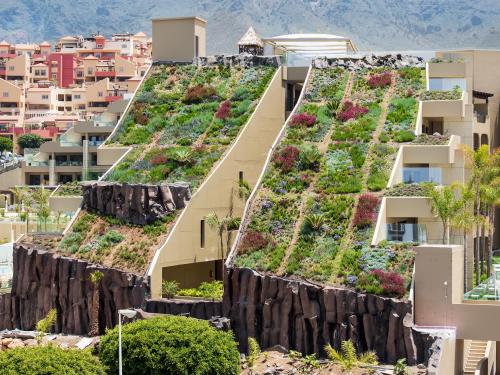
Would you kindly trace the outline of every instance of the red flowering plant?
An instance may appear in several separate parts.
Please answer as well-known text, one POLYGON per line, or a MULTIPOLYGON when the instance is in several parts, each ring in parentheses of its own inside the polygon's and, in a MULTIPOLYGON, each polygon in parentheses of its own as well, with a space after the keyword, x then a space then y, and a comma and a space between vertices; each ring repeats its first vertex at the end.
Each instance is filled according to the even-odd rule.
POLYGON ((403 277, 397 273, 390 271, 386 271, 379 269, 374 270, 369 273, 377 278, 383 291, 384 295, 391 296, 400 297, 404 295, 406 290, 405 285, 405 281, 403 277))
POLYGON ((291 171, 299 158, 300 151, 297 147, 291 146, 287 146, 280 151, 275 154, 274 159, 275 164, 281 168, 282 172, 287 173, 291 171))
POLYGON ((372 88, 380 88, 385 87, 391 84, 392 76, 391 72, 385 72, 378 74, 374 74, 369 77, 367 81, 367 84, 372 88))
POLYGON ((231 101, 229 100, 224 100, 220 105, 216 113, 215 114, 216 118, 220 119, 221 120, 225 120, 228 116, 229 118, 231 107, 231 101))
POLYGON ((369 112, 368 108, 361 106, 356 105, 350 101, 345 101, 342 110, 338 116, 338 119, 344 122, 345 122, 351 119, 355 119, 369 112))
POLYGON ((269 240, 262 233, 253 230, 249 230, 249 231, 245 233, 242 239, 241 243, 239 247, 241 253, 245 253, 250 251, 259 250, 265 248, 269 244, 269 240))
POLYGON ((379 198, 373 194, 365 193, 367 194, 362 194, 359 198, 355 214, 353 220, 353 225, 357 227, 366 227, 373 224, 376 220, 377 208, 379 204, 379 198))
POLYGON ((154 166, 160 165, 162 164, 166 164, 168 160, 166 156, 162 155, 154 155, 150 160, 150 164, 154 166))
POLYGON ((316 121, 316 116, 312 115, 309 114, 304 112, 305 113, 302 113, 294 114, 291 119, 290 124, 291 127, 311 127, 315 125, 316 121))

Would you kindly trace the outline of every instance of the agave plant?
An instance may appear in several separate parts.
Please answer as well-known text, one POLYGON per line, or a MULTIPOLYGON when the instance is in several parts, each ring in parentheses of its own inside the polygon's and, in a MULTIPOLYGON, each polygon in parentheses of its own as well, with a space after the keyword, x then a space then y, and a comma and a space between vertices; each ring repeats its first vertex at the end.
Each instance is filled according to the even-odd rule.
POLYGON ((303 164, 308 168, 312 168, 316 166, 318 166, 317 165, 321 159, 322 155, 318 148, 315 146, 307 146, 303 147, 300 154, 300 158, 303 164))
POLYGON ((338 99, 332 99, 331 101, 326 104, 327 108, 331 114, 335 114, 338 109, 340 105, 341 101, 338 99))
POLYGON ((325 221, 324 215, 322 214, 309 214, 311 215, 306 215, 304 219, 305 223, 310 226, 313 230, 317 231, 320 230, 323 225, 325 221))
POLYGON ((174 159, 180 163, 188 163, 192 160, 193 154, 192 150, 188 149, 178 149, 180 150, 176 150, 174 154, 174 159))

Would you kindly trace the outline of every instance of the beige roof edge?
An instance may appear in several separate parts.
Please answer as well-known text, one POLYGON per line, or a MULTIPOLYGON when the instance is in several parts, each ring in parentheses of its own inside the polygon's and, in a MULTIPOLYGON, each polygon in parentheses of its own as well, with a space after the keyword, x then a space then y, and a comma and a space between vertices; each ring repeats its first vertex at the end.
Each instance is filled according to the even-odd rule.
POLYGON ((200 21, 204 23, 208 23, 208 21, 198 16, 186 16, 184 17, 170 17, 158 18, 154 18, 152 19, 153 23, 154 21, 173 20, 179 20, 194 19, 200 21))

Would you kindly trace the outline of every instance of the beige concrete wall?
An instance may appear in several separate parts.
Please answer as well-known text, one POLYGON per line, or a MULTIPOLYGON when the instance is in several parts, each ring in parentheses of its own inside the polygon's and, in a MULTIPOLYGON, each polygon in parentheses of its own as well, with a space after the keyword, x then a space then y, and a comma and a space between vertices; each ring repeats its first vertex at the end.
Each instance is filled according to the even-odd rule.
POLYGON ((152 19, 152 57, 153 61, 192 61, 195 55, 195 36, 199 37, 199 55, 204 57, 206 53, 205 48, 206 41, 205 36, 205 26, 206 22, 200 19, 193 17, 188 17, 184 18, 174 18, 152 19))
POLYGON ((493 301, 485 301, 463 302, 463 247, 458 245, 445 246, 441 245, 416 246, 415 275, 415 323, 419 326, 449 326, 456 327, 456 339, 486 340, 500 341, 500 324, 497 324, 500 313, 500 303, 493 301))
POLYGON ((437 164, 450 164, 455 162, 455 154, 461 142, 461 137, 452 134, 450 141, 447 145, 405 145, 401 146, 403 149, 403 163, 406 164, 422 163, 437 164))
POLYGON ((7 78, 10 76, 20 76, 26 79, 29 77, 30 60, 29 56, 25 55, 21 55, 9 60, 6 64, 6 74, 7 78))
MULTIPOLYGON (((12 83, 0 78, 0 103, 5 102, 13 102, 18 103, 17 107, 20 108, 20 104, 23 100, 22 95, 22 89, 13 84, 12 83), (4 93, 7 93, 5 97, 4 93)), ((10 110, 10 108, 3 109, 6 111, 10 110)))
MULTIPOLYGON (((49 207, 52 212, 76 212, 80 208, 82 201, 82 197, 58 196, 52 195, 49 199, 49 207)), ((81 166, 80 171, 81 173, 81 166)))
POLYGON ((116 76, 119 77, 132 77, 136 75, 136 64, 133 62, 127 60, 120 57, 118 57, 115 61, 115 66, 116 76))
POLYGON ((466 76, 466 66, 465 62, 451 62, 447 63, 443 62, 439 63, 433 63, 429 62, 427 65, 428 76, 431 78, 461 78, 466 76))
POLYGON ((128 147, 114 147, 110 146, 102 147, 102 146, 97 149, 97 165, 113 165, 131 149, 128 147))
POLYGON ((461 366, 457 366, 456 359, 456 351, 458 348, 456 344, 457 340, 453 337, 447 337, 442 340, 440 347, 441 349, 438 366, 436 367, 429 366, 427 375, 447 375, 458 374, 461 370, 461 366))
MULTIPOLYGON (((282 87, 282 72, 280 68, 274 76, 253 114, 227 153, 211 173, 193 196, 188 205, 181 214, 166 241, 157 252, 148 272, 151 277, 151 288, 154 298, 160 295, 162 268, 171 266, 220 259, 219 241, 216 233, 206 225, 205 230, 205 248, 200 248, 200 221, 213 211, 222 217, 228 214, 231 192, 237 192, 239 172, 243 172, 245 181, 254 187, 260 175, 270 148, 282 128, 284 121, 284 91, 282 87)), ((245 203, 235 196, 234 201, 234 216, 238 217, 242 215, 245 203)))
MULTIPOLYGON (((428 100, 422 101, 422 117, 463 117, 465 113, 465 99, 459 100, 428 100)), ((465 91, 462 95, 466 96, 465 91)))
POLYGON ((12 170, 11 170, 0 174, 0 190, 7 190, 14 186, 24 184, 24 182, 22 168, 17 168, 12 170))

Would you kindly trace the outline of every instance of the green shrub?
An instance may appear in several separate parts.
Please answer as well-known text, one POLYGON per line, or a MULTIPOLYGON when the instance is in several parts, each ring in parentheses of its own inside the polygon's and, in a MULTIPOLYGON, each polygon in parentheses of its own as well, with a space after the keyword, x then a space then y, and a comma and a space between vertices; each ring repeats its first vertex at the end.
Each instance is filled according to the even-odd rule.
MULTIPOLYGON (((124 325, 122 329, 123 365, 123 374, 205 375, 235 375, 240 373, 239 354, 236 344, 231 333, 217 331, 205 321, 190 318, 175 316, 166 316, 143 320, 124 325)), ((115 328, 108 331, 101 339, 99 350, 99 357, 103 364, 107 365, 110 373, 118 373, 118 330, 115 328)))
POLYGON ((172 298, 178 293, 179 289, 179 284, 177 281, 173 280, 166 280, 162 281, 162 295, 166 298, 172 298))
POLYGON ((17 140, 17 144, 24 149, 25 148, 39 148, 43 143, 47 141, 47 140, 38 135, 34 134, 24 134, 20 136, 19 136, 17 140))
POLYGON ((181 289, 176 295, 183 296, 198 297, 202 298, 213 299, 221 300, 223 296, 223 286, 222 281, 214 281, 210 282, 203 282, 196 288, 185 289, 181 289))
POLYGON ((106 369, 100 362, 98 358, 93 356, 89 350, 63 349, 51 345, 47 346, 41 346, 17 348, 0 352, 0 370, 3 375, 16 375, 20 374, 27 375, 97 375, 102 375, 106 374, 106 369))
POLYGON ((400 130, 402 131, 398 131, 394 136, 394 141, 401 143, 405 142, 409 142, 414 140, 416 136, 415 135, 413 131, 405 130, 400 130))

